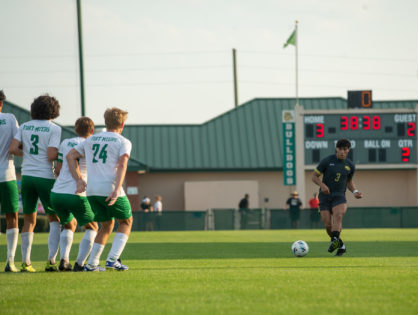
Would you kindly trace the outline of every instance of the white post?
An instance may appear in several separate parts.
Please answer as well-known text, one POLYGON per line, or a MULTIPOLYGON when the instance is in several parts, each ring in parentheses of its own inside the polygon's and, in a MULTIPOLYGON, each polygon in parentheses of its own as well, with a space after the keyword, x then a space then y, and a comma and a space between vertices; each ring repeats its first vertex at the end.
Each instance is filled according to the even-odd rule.
POLYGON ((296 70, 295 78, 295 82, 296 88, 295 86, 296 101, 296 105, 300 104, 299 103, 299 99, 298 84, 298 21, 296 21, 295 24, 295 72, 296 70))
POLYGON ((295 23, 295 95, 296 99, 295 110, 295 133, 296 169, 296 189, 302 202, 304 207, 306 206, 305 179, 304 156, 304 141, 303 132, 304 134, 303 114, 304 108, 299 104, 298 73, 298 20, 295 23))
POLYGON ((296 190, 299 194, 299 197, 303 203, 303 207, 306 207, 306 203, 305 180, 305 168, 304 135, 304 125, 303 121, 304 117, 304 108, 298 104, 296 104, 295 109, 295 143, 296 159, 295 163, 296 169, 296 190))

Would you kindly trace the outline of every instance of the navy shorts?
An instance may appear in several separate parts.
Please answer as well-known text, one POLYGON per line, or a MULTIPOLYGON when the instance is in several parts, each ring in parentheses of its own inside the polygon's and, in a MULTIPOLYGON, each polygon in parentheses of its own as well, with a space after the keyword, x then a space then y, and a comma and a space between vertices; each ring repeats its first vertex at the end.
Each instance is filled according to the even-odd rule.
POLYGON ((332 211, 332 208, 340 204, 343 204, 347 202, 345 196, 343 195, 336 196, 319 194, 321 195, 318 196, 319 202, 319 207, 320 211, 332 211))

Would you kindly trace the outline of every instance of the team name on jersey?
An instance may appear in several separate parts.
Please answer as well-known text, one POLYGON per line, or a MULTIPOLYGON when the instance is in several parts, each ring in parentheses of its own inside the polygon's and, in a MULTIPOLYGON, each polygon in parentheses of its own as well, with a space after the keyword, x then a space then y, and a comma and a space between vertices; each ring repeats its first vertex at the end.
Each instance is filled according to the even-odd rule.
POLYGON ((1 121, 0 119, 0 125, 6 125, 6 120, 2 119, 1 121))
POLYGON ((91 137, 92 141, 96 141, 109 142, 116 142, 117 140, 117 138, 111 137, 94 136, 93 136, 91 137))
POLYGON ((39 132, 49 132, 50 130, 50 128, 48 127, 36 127, 32 125, 25 125, 23 129, 24 130, 34 131, 39 132))
POLYGON ((71 147, 75 147, 78 143, 73 142, 69 142, 68 141, 67 146, 71 147))

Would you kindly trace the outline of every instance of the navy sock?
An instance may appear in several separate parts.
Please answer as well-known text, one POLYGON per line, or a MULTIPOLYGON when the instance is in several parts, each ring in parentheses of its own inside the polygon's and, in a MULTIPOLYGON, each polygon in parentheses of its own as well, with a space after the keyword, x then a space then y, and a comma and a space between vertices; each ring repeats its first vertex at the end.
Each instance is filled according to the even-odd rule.
POLYGON ((332 231, 331 234, 331 238, 332 240, 337 239, 339 239, 340 233, 339 231, 332 231))

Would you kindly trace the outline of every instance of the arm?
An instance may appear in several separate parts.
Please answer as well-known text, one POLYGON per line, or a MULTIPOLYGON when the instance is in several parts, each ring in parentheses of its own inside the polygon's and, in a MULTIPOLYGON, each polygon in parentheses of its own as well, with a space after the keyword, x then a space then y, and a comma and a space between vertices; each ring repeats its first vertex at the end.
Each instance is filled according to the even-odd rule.
POLYGON ((60 172, 60 171, 62 168, 62 162, 57 162, 55 169, 55 173, 57 177, 59 176, 60 172))
POLYGON ((62 146, 61 144, 60 148, 56 162, 55 173, 56 177, 58 177, 62 168, 63 160, 63 154, 61 153, 63 150, 62 146))
POLYGON ((322 182, 320 178, 321 174, 320 174, 316 171, 314 171, 312 175, 312 181, 317 185, 320 187, 322 193, 326 195, 330 194, 330 191, 328 187, 322 182))
POLYGON ((81 158, 82 156, 77 150, 73 149, 67 154, 66 158, 68 163, 69 169, 71 173, 73 178, 76 180, 77 188, 75 193, 79 193, 84 192, 86 188, 86 184, 84 180, 83 181, 82 176, 79 169, 77 159, 81 158))
POLYGON ((22 146, 21 142, 13 138, 9 148, 9 153, 18 156, 23 156, 23 153, 22 146))
POLYGON ((58 149, 54 147, 48 147, 47 152, 47 156, 49 161, 51 161, 51 162, 56 160, 58 156, 58 149))
POLYGON ((112 193, 107 197, 105 201, 111 201, 107 204, 110 206, 114 204, 119 196, 119 192, 124 180, 127 168, 128 161, 129 159, 129 154, 125 154, 121 156, 120 157, 118 161, 116 175, 115 187, 112 193))
POLYGON ((350 181, 347 181, 347 187, 350 191, 354 193, 354 197, 357 199, 359 199, 363 197, 362 193, 358 190, 356 189, 353 181, 352 180, 348 180, 350 181))

